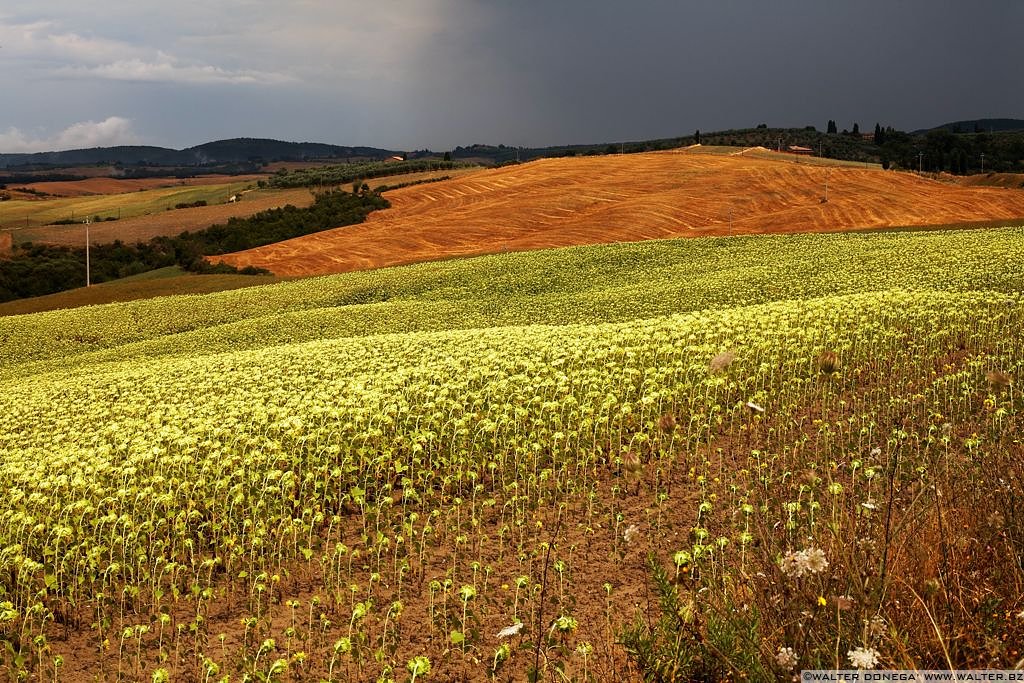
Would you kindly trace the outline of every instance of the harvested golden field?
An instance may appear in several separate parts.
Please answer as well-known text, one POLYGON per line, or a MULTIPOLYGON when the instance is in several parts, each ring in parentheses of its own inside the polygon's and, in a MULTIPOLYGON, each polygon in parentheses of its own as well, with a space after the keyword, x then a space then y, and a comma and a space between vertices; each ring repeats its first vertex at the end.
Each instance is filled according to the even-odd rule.
MULTIPOLYGON (((90 241, 95 244, 109 243, 118 240, 128 243, 142 242, 158 236, 173 236, 183 232, 200 230, 235 217, 248 217, 258 212, 291 204, 301 208, 312 204, 313 194, 305 188, 281 190, 260 190, 245 193, 239 202, 163 211, 116 221, 95 223, 90 226, 90 241)), ((53 225, 18 230, 14 232, 16 241, 62 245, 84 245, 84 225, 72 225, 53 225)))
POLYGON ((398 189, 387 194, 393 208, 373 213, 366 222, 218 258, 235 266, 255 265, 281 275, 306 275, 342 272, 467 255, 662 238, 767 233, 823 232, 901 226, 943 225, 1024 217, 1024 191, 956 186, 904 173, 854 166, 824 166, 778 154, 707 154, 697 148, 635 155, 547 159, 477 173, 443 182, 398 189))
POLYGON ((454 179, 478 173, 486 169, 479 167, 469 167, 443 170, 437 170, 384 176, 363 181, 375 190, 384 186, 394 186, 411 183, 427 183, 447 178, 454 179))
POLYGON ((56 197, 76 197, 134 192, 159 188, 213 185, 242 182, 255 182, 261 179, 266 179, 267 175, 253 174, 235 176, 211 175, 188 178, 136 178, 132 179, 112 177, 95 177, 74 181, 60 181, 31 183, 15 186, 19 188, 25 188, 56 197))
POLYGON ((1024 174, 1016 173, 996 173, 975 174, 957 177, 955 181, 961 185, 974 187, 978 186, 999 187, 1014 189, 1024 188, 1024 174))

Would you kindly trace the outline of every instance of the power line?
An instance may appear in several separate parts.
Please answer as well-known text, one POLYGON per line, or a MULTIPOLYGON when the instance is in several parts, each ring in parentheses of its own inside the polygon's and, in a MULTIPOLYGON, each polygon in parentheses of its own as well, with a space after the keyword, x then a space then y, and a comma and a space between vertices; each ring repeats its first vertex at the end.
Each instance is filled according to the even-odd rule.
POLYGON ((85 247, 86 257, 86 287, 91 287, 90 268, 90 220, 87 216, 85 220, 86 243, 85 247))

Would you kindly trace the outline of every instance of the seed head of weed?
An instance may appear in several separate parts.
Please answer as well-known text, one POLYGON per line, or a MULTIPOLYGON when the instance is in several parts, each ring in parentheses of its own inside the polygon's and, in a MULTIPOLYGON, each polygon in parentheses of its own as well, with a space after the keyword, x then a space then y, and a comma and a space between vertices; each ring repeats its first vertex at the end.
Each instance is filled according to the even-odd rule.
POLYGON ((634 451, 630 450, 625 453, 622 458, 622 463, 624 471, 632 478, 640 477, 639 476, 642 470, 642 463, 638 454, 634 451))
POLYGON ((1012 383, 1012 377, 1006 372, 999 370, 993 370, 986 373, 986 378, 994 392, 999 393, 1009 388, 1012 383))
POLYGON ((817 359, 817 366, 820 371, 826 375, 831 375, 839 368, 839 360, 836 351, 826 350, 819 355, 817 359))
POLYGON ((713 357, 709 363, 709 369, 714 374, 718 374, 726 370, 736 358, 736 354, 730 350, 726 350, 713 357))

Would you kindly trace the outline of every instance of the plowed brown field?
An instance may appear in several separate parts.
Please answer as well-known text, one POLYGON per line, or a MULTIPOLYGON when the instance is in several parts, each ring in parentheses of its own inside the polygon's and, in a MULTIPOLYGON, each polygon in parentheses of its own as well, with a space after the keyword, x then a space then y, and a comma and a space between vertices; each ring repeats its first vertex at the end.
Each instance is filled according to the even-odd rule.
POLYGON ((913 174, 854 167, 828 167, 746 155, 711 155, 681 150, 637 155, 549 159, 487 171, 440 183, 404 188, 386 194, 393 208, 373 213, 366 223, 323 232, 219 258, 236 266, 256 265, 281 276, 342 272, 457 256, 670 237, 850 230, 894 226, 921 226, 1024 217, 1024 191, 957 186, 921 178, 913 174), (827 180, 829 201, 822 203, 827 180))

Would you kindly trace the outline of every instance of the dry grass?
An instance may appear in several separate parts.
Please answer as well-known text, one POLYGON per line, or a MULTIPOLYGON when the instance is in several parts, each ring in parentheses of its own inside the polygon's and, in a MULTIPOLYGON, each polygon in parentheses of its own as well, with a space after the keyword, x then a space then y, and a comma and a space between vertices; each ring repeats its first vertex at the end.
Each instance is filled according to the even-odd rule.
POLYGON ((722 154, 701 147, 674 151, 618 156, 548 159, 481 172, 444 182, 400 189, 387 194, 393 208, 372 214, 368 222, 226 256, 222 260, 238 266, 254 265, 282 275, 307 275, 350 271, 466 255, 660 238, 740 234, 818 232, 1015 219, 1024 216, 1024 192, 955 186, 904 173, 844 165, 821 167, 807 158, 767 152, 722 154), (828 203, 822 202, 828 182, 828 203))

